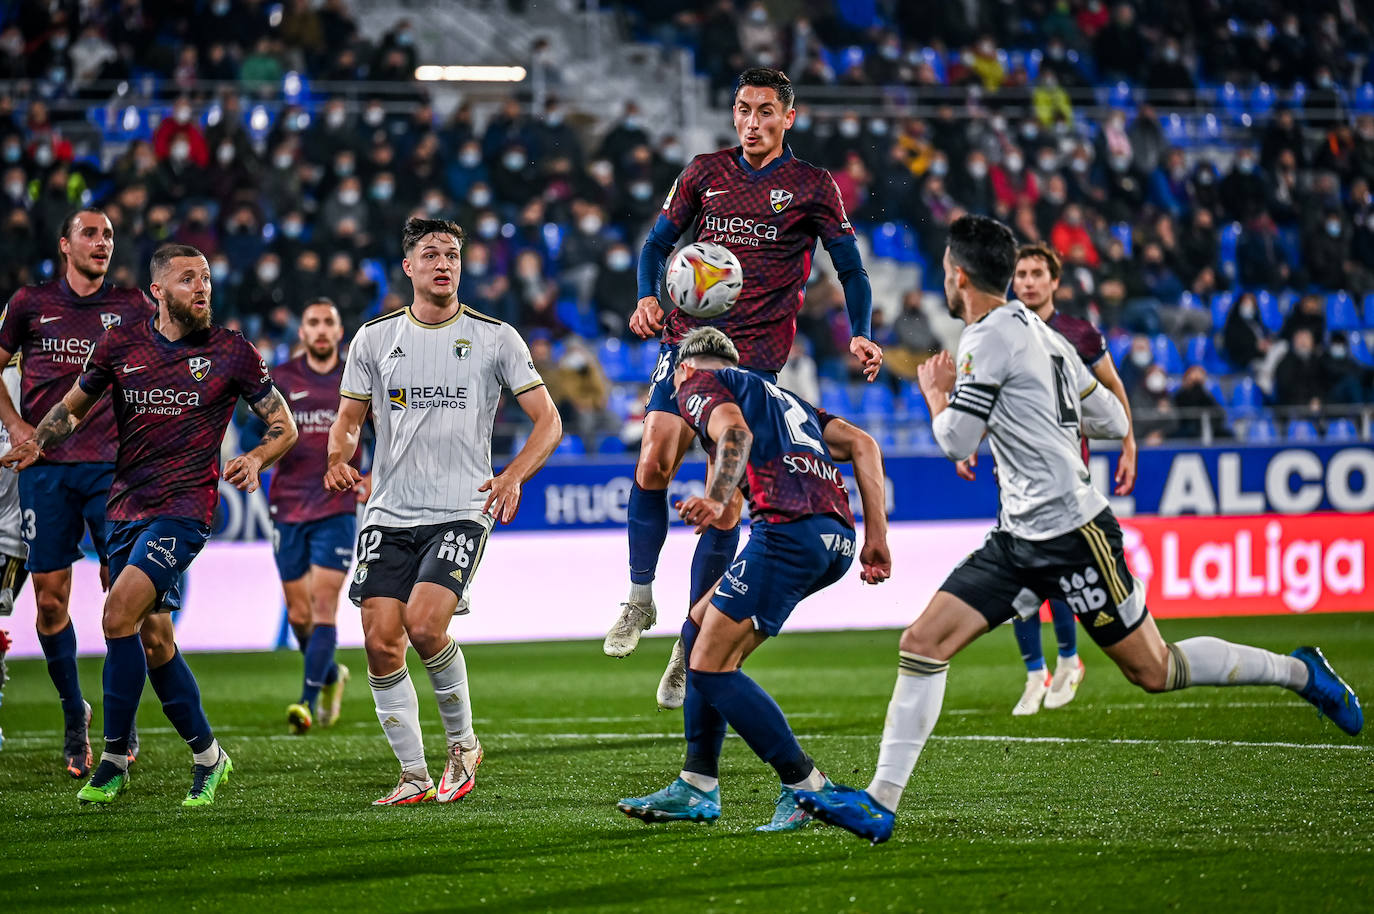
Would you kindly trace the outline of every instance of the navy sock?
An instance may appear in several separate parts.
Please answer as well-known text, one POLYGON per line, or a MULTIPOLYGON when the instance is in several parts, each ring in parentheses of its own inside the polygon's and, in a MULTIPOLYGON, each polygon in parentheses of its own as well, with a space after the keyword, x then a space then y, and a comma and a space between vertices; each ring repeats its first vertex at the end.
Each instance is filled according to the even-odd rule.
MULTIPOLYGON (((713 778, 718 777, 719 760, 727 725, 725 718, 706 698, 695 685, 692 676, 688 675, 683 708, 684 714, 684 732, 688 748, 682 770, 713 778)), ((681 632, 684 656, 690 662, 692 648, 700 629, 689 617, 684 623, 681 632)))
POLYGON ((1029 672, 1044 670, 1046 665, 1041 640, 1041 625, 1038 613, 1027 620, 1015 616, 1012 621, 1014 633, 1020 649, 1022 658, 1029 672))
POLYGON ((328 682, 328 674, 334 666, 334 657, 337 640, 337 628, 333 625, 316 625, 311 633, 305 659, 305 671, 301 702, 314 710, 321 687, 328 682))
POLYGON ((1058 652, 1060 656, 1071 656, 1076 654, 1077 630, 1075 615, 1066 602, 1058 600, 1051 600, 1050 605, 1054 629, 1058 643, 1058 652))
POLYGON ((800 746, 778 705, 765 691, 740 670, 724 673, 709 673, 692 670, 688 668, 688 692, 695 685, 761 759, 773 766, 783 784, 795 784, 805 779, 815 766, 800 746))
POLYGON ((50 636, 38 632, 38 638, 47 662, 48 673, 58 692, 65 718, 72 723, 78 719, 84 723, 84 707, 76 660, 77 654, 77 642, 73 623, 69 620, 68 626, 50 636))
POLYGON ((630 574, 632 583, 647 584, 654 580, 658 560, 667 535, 669 522, 667 490, 644 490, 636 482, 632 486, 627 502, 627 525, 629 544, 630 574))
POLYGON ((695 605, 702 595, 720 579, 736 554, 740 536, 740 527, 737 523, 731 530, 722 530, 712 527, 707 529, 699 538, 691 564, 690 605, 695 605))
POLYGON ((202 752, 210 748, 214 740, 213 732, 203 709, 198 685, 181 652, 177 648, 172 659, 163 665, 148 671, 148 678, 162 703, 164 713, 182 738, 194 752, 202 752))
POLYGON ((104 694, 104 751, 120 756, 127 755, 130 729, 133 725, 148 671, 144 649, 140 636, 136 633, 128 636, 106 639, 107 653, 102 675, 104 694))

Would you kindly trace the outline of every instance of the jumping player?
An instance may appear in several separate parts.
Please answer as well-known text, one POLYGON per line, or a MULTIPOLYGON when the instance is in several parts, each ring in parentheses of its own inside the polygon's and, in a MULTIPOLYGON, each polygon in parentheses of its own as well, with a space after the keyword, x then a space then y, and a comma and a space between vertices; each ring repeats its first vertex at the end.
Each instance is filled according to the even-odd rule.
POLYGON ((772 820, 759 831, 795 831, 810 820, 795 807, 794 790, 828 783, 802 749, 774 700, 740 669, 742 662, 769 637, 777 635, 797 602, 842 578, 859 552, 863 581, 876 584, 890 577, 881 453, 872 438, 849 423, 821 412, 764 379, 738 369, 738 353, 728 337, 716 328, 704 327, 691 331, 681 342, 673 379, 681 414, 716 457, 705 494, 679 503, 679 514, 701 534, 724 512, 740 485, 748 487, 752 521, 749 541, 721 578, 695 604, 682 628, 682 641, 689 660, 684 707, 686 758, 680 776, 665 788, 647 796, 621 800, 617 807, 626 815, 652 822, 686 819, 709 821, 720 817, 718 763, 727 722, 778 773, 782 784, 772 820), (847 493, 834 460, 853 461, 865 516, 865 542, 859 550, 847 493))
MULTIPOLYGON (((828 172, 794 157, 783 138, 795 119, 793 85, 779 69, 751 68, 740 74, 734 97, 733 120, 741 145, 694 158, 669 190, 660 215, 642 249, 638 276, 639 300, 629 328, 644 339, 663 333, 646 412, 645 429, 627 509, 631 585, 629 595, 602 646, 607 656, 624 657, 633 652, 643 631, 657 622, 651 586, 668 528, 668 486, 692 441, 692 432, 679 414, 672 383, 678 343, 692 328, 708 323, 725 331, 739 349, 740 366, 772 382, 790 350, 817 239, 831 255, 844 291, 852 336, 849 347, 871 382, 881 367, 882 349, 870 340, 871 290, 839 192, 828 172), (720 243, 735 253, 744 270, 744 287, 738 303, 726 314, 706 323, 675 309, 665 316, 657 297, 664 266, 678 238, 694 225, 693 240, 720 243)), ((719 577, 737 550, 742 499, 736 497, 701 537, 692 563, 690 605, 719 577)), ((681 645, 675 646, 665 685, 681 660, 681 645)))
MULTIPOLYGON (((77 639, 68 609, 72 579, 71 565, 83 555, 79 545, 87 528, 100 560, 102 584, 108 588, 105 509, 116 460, 115 420, 109 401, 97 403, 68 441, 48 448, 37 465, 20 477, 21 532, 28 549, 26 567, 33 577, 38 637, 63 708, 65 769, 75 780, 90 774, 91 752, 88 734, 91 707, 83 699, 76 663, 77 639)), ((0 420, 8 430, 12 447, 22 445, 33 436, 34 427, 71 388, 98 339, 108 328, 146 321, 155 311, 141 291, 116 287, 105 280, 115 245, 113 225, 101 210, 88 208, 71 213, 63 222, 57 245, 64 267, 59 279, 22 289, 12 297, 0 326, 0 363, 8 364, 13 354, 21 354, 23 367, 18 411, 8 391, 0 391, 0 420)))
POLYGON ((117 461, 107 512, 111 584, 102 615, 107 647, 104 672, 104 752, 88 784, 77 795, 82 803, 110 804, 129 786, 127 738, 147 678, 162 703, 164 712, 193 752, 192 785, 182 806, 209 806, 233 767, 206 719, 195 677, 172 639, 167 611, 181 608, 181 577, 207 540, 218 495, 220 445, 240 396, 268 426, 258 446, 224 466, 224 479, 244 491, 256 491, 261 470, 275 462, 296 440, 295 424, 259 353, 240 334, 212 325, 210 268, 204 255, 194 247, 169 243, 155 250, 150 265, 152 295, 159 305, 156 317, 114 325, 97 342, 77 383, 48 413, 31 438, 0 460, 0 465, 26 470, 49 448, 58 448, 108 389, 111 396, 118 436, 117 461))
POLYGON ((941 709, 950 659, 973 640, 1018 612, 1034 611, 1048 596, 1066 597, 1090 634, 1130 681, 1151 693, 1204 685, 1277 685, 1295 691, 1349 734, 1358 734, 1364 722, 1359 700, 1315 647, 1300 647, 1289 657, 1207 636, 1166 643, 1144 604, 1144 593, 1125 563, 1120 529, 1104 497, 1086 480, 1078 444, 1080 429, 1095 437, 1120 437, 1127 432, 1126 416, 1118 401, 1102 389, 1067 342, 1021 303, 1003 298, 1017 260, 1012 231, 986 216, 965 216, 952 223, 944 256, 945 288, 950 313, 965 322, 957 362, 944 352, 920 366, 919 381, 932 415, 935 438, 950 460, 966 459, 988 433, 1000 470, 1000 520, 983 545, 954 569, 924 611, 901 635, 899 674, 887 712, 877 770, 867 791, 832 784, 797 794, 798 805, 819 817, 878 843, 891 837, 898 802, 941 709))
POLYGON ((479 564, 492 524, 515 518, 523 484, 536 473, 561 441, 561 421, 523 340, 512 326, 467 308, 458 298, 463 230, 451 221, 411 218, 402 230, 403 267, 416 292, 410 305, 363 324, 351 344, 344 368, 337 419, 330 432, 324 486, 329 492, 346 493, 362 480, 350 462, 370 405, 376 430, 373 488, 365 510, 350 598, 360 607, 376 716, 403 770, 396 788, 373 805, 405 805, 427 801, 452 802, 470 793, 484 752, 474 732, 465 657, 447 629, 479 564), (419 700, 405 662, 407 642, 415 647, 428 672, 447 739, 447 764, 437 789, 428 772, 419 719, 419 700), (490 444, 501 389, 509 389, 534 426, 525 444, 499 475, 493 476, 490 444))
MULTIPOLYGON (((329 298, 318 298, 306 305, 300 317, 299 337, 305 351, 275 369, 275 380, 285 394, 299 431, 299 442, 279 461, 269 487, 269 503, 273 524, 274 553, 286 601, 288 618, 305 658, 302 690, 299 700, 286 708, 288 724, 297 735, 306 733, 316 720, 326 728, 337 720, 350 670, 335 662, 337 604, 351 561, 356 530, 356 504, 365 500, 366 476, 355 490, 321 496, 320 485, 325 472, 329 430, 336 418, 343 367, 339 351, 344 332, 339 310, 329 298)), ((350 464, 357 469, 360 456, 355 454, 350 464)))

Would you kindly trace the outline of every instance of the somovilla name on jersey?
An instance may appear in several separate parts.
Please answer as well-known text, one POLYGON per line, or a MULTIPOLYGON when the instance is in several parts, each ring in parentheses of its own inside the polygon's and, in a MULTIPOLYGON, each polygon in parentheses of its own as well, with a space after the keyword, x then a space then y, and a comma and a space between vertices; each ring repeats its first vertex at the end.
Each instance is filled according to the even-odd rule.
POLYGON ((396 410, 438 408, 448 408, 465 409, 468 393, 466 387, 430 386, 413 386, 398 388, 388 388, 388 396, 391 409, 396 410))
POLYGON ((118 389, 123 401, 134 413, 156 415, 180 415, 185 409, 199 407, 201 403, 201 394, 197 391, 178 390, 171 388, 158 388, 141 390, 124 387, 118 389))
POLYGON ((837 467, 822 458, 804 455, 785 454, 781 458, 783 465, 787 467, 788 473, 810 475, 837 486, 841 491, 846 488, 841 474, 837 467))
POLYGON ((759 247, 762 240, 775 241, 779 238, 779 227, 762 220, 737 216, 729 217, 706 214, 702 218, 698 239, 719 243, 759 247))

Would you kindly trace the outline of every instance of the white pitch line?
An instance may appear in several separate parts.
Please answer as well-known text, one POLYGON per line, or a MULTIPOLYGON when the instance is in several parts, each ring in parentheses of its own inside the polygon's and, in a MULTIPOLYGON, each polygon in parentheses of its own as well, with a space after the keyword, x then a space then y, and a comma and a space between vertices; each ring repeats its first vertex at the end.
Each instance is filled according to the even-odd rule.
MULTIPOLYGON (((1235 741, 1193 738, 1167 739, 1073 737, 983 734, 931 735, 930 740, 958 742, 990 742, 1067 745, 1072 744, 1143 745, 1197 745, 1227 748, 1271 748, 1301 750, 1369 752, 1373 747, 1355 744, 1301 743, 1278 741, 1235 741)), ((483 733, 492 744, 500 740, 540 742, 629 741, 647 739, 681 739, 681 734, 662 732, 545 733, 505 731, 483 733)), ((796 735, 802 741, 835 740, 854 740, 877 741, 877 734, 840 734, 818 733, 796 735)), ((52 741, 50 736, 26 736, 6 737, 5 742, 19 748, 40 746, 52 741)), ((298 736, 290 734, 274 734, 256 738, 271 741, 295 741, 304 746, 311 745, 298 736)), ((140 731, 149 734, 172 734, 172 728, 146 728, 140 731)), ((351 729, 371 728, 370 722, 353 722, 351 729)), ((245 728, 221 728, 218 732, 247 732, 245 728)), ((730 733, 730 739, 738 738, 736 734, 730 733)))

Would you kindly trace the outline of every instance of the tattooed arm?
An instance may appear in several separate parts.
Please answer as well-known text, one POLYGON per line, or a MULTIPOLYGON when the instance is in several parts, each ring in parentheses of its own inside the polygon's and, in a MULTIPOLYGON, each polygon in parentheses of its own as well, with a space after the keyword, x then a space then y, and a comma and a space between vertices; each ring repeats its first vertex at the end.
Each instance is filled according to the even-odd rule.
POLYGON ((224 479, 243 491, 252 492, 259 487, 261 471, 276 462, 295 444, 298 434, 294 418, 279 390, 273 387, 269 393, 251 405, 252 410, 268 427, 259 444, 247 453, 231 460, 224 469, 224 479))
POLYGON ((75 430, 80 421, 100 397, 88 393, 77 383, 72 387, 61 401, 53 406, 35 430, 32 437, 8 451, 0 460, 0 466, 11 468, 18 472, 30 466, 41 456, 44 449, 57 445, 66 440, 75 430))
POLYGON ((707 434, 716 444, 716 451, 705 495, 688 498, 678 505, 679 514, 685 522, 696 525, 696 533, 702 533, 722 514, 744 477, 753 440, 753 435, 737 405, 733 403, 722 403, 711 412, 707 425, 707 434))

